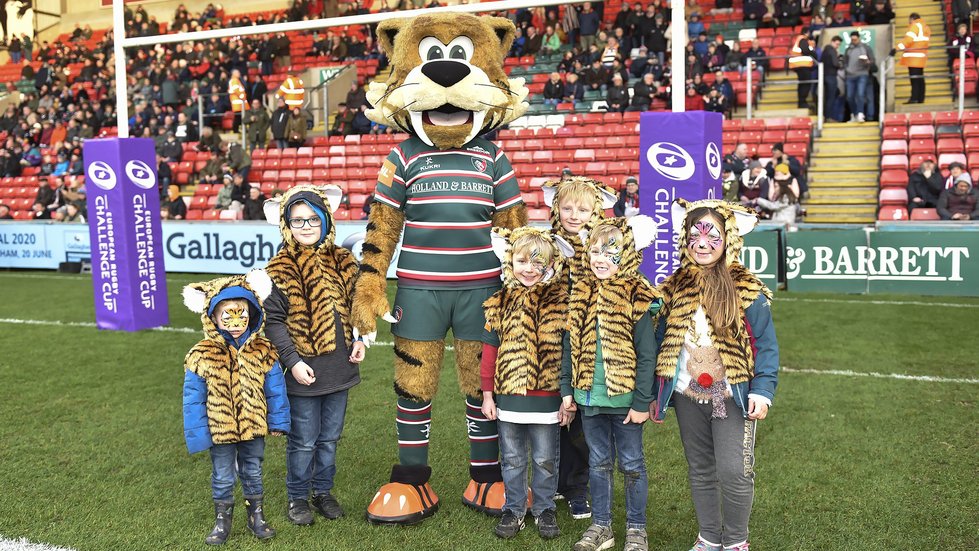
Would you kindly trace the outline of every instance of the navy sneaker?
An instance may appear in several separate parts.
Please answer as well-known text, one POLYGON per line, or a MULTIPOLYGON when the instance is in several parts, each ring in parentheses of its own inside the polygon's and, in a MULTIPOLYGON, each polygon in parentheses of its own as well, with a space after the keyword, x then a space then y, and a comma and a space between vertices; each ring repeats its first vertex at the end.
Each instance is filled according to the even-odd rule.
POLYGON ((584 496, 579 496, 569 499, 569 506, 572 518, 578 520, 591 518, 592 514, 590 504, 584 496))

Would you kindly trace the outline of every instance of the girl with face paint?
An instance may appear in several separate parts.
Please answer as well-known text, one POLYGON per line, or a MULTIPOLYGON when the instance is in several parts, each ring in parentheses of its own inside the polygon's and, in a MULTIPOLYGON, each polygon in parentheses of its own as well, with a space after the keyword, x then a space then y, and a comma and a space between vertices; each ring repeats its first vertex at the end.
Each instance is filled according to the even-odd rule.
POLYGON ((689 204, 679 199, 674 207, 674 223, 680 227, 681 267, 662 283, 664 305, 655 332, 659 346, 656 371, 655 399, 649 410, 654 422, 662 422, 668 407, 673 404, 689 469, 690 487, 700 531, 690 551, 748 551, 748 525, 754 493, 754 438, 756 421, 765 419, 777 385, 778 350, 770 308, 771 292, 738 261, 744 235, 755 226, 757 215, 742 206, 712 199, 689 204))

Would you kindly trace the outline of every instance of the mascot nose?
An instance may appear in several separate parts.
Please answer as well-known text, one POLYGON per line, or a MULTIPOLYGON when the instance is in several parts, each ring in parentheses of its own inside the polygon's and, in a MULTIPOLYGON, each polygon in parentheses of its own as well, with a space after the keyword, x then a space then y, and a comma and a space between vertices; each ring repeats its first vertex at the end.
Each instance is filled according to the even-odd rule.
POLYGON ((423 74, 430 79, 441 86, 447 88, 456 84, 465 78, 470 74, 471 70, 468 65, 460 62, 443 60, 441 61, 431 61, 424 64, 421 69, 423 74))

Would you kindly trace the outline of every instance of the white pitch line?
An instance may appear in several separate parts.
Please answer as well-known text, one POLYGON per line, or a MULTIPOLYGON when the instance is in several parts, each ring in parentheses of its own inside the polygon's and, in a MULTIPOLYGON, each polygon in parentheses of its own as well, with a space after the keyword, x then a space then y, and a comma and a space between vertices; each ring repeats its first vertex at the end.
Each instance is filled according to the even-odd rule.
POLYGON ((912 375, 893 373, 863 372, 857 372, 850 370, 823 370, 815 369, 791 368, 782 366, 779 371, 790 373, 797 373, 851 377, 864 377, 914 381, 923 382, 949 383, 956 384, 979 384, 979 379, 969 378, 952 378, 935 376, 919 375, 912 375))
POLYGON ((779 296, 776 296, 775 302, 797 302, 820 303, 845 304, 862 304, 885 305, 902 305, 925 306, 947 307, 954 308, 979 308, 979 304, 970 304, 935 302, 913 301, 862 300, 832 299, 819 299, 779 296))
POLYGON ((0 537, 0 551, 75 551, 74 549, 48 545, 41 543, 35 543, 31 542, 25 538, 21 538, 17 540, 13 540, 0 537))

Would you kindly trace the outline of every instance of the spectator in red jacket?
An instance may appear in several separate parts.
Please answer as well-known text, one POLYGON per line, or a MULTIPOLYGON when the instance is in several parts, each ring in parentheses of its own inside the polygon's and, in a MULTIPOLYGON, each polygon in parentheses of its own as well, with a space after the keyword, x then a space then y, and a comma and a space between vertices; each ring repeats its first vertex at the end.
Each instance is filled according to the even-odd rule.
POLYGON ((705 106, 703 97, 699 95, 693 86, 686 89, 685 106, 685 111, 703 111, 705 106))

